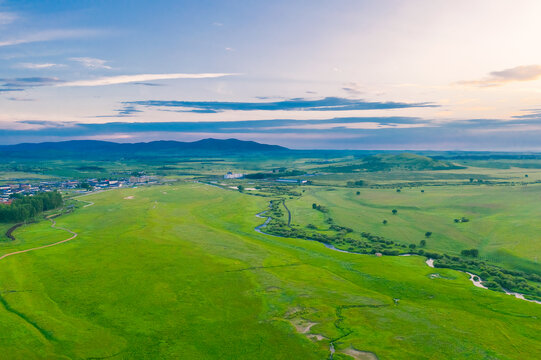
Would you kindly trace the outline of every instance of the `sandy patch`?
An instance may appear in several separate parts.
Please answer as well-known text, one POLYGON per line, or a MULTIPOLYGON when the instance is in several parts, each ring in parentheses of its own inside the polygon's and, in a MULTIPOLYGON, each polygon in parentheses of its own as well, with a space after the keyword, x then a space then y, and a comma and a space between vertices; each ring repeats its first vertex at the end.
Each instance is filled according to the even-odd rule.
POLYGON ((313 341, 321 341, 328 338, 320 334, 310 334, 306 336, 313 341))
POLYGON ((374 353, 365 351, 360 351, 352 348, 348 348, 340 351, 352 357, 357 360, 378 360, 378 358, 374 353))
POLYGON ((164 194, 164 195, 168 193, 164 191, 164 192, 161 193, 164 194))
POLYGON ((311 322, 304 319, 292 319, 291 322, 295 328, 298 333, 307 334, 313 326, 317 324, 318 323, 311 322))
POLYGON ((258 189, 254 188, 245 188, 245 190, 250 191, 255 191, 258 189))
POLYGON ((125 200, 129 200, 134 199, 134 196, 133 195, 131 196, 124 197, 125 200))

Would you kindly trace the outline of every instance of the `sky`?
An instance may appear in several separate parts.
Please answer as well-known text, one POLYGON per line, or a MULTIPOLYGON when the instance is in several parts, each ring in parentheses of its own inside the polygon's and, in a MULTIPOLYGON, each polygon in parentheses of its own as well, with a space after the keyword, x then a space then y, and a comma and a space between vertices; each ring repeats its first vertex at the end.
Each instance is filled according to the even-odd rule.
POLYGON ((128 142, 163 140, 195 141, 204 138, 235 138, 304 149, 473 150, 516 151, 541 151, 541 49, 539 45, 541 2, 537 0, 454 0, 391 0, 205 1, 74 0, 0 1, 0 144, 88 139, 128 142))

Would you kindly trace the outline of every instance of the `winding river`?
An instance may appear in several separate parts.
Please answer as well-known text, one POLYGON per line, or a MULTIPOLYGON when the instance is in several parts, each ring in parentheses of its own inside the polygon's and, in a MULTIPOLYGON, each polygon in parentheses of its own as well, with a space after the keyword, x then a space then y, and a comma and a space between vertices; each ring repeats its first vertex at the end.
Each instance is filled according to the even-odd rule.
MULTIPOLYGON (((270 216, 263 215, 270 210, 265 210, 255 215, 255 216, 259 218, 265 218, 265 222, 253 229, 257 232, 266 235, 277 237, 284 238, 283 236, 274 235, 269 233, 264 232, 262 229, 267 226, 272 219, 270 216)), ((489 289, 482 284, 482 279, 478 276, 471 273, 458 270, 457 271, 465 273, 470 276, 469 280, 471 281, 474 286, 485 289, 489 289)), ((510 295, 522 300, 539 304, 541 304, 541 301, 529 299, 525 298, 524 294, 513 292, 503 289, 505 294, 510 295)), ((366 255, 361 253, 352 252, 336 248, 336 247, 330 244, 323 243, 326 247, 332 250, 344 253, 347 253, 359 255, 366 255)), ((435 268, 434 263, 434 259, 428 258, 425 262, 430 268, 435 268)), ((411 254, 403 254, 400 256, 408 256, 411 254)), ((305 239, 311 241, 316 241, 318 240, 305 239)))

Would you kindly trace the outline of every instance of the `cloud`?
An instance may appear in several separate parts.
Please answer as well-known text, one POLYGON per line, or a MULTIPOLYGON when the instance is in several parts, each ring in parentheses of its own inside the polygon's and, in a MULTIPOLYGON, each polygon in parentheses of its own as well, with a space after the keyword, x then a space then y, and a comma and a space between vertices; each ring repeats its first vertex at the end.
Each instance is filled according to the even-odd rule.
POLYGON ((359 84, 354 82, 350 82, 343 85, 345 86, 341 88, 345 91, 350 95, 353 96, 358 96, 362 94, 361 88, 359 84))
POLYGON ((0 92, 3 88, 4 91, 17 91, 22 89, 35 87, 42 86, 48 86, 57 84, 63 81, 57 78, 47 77, 25 77, 23 78, 6 78, 0 79, 0 92), (13 89, 11 90, 5 90, 6 89, 13 89))
POLYGON ((17 16, 15 14, 7 12, 0 12, 0 26, 3 25, 7 25, 13 22, 17 19, 17 16))
POLYGON ((527 112, 527 114, 513 116, 513 118, 518 119, 523 119, 527 120, 530 119, 537 120, 541 119, 541 109, 524 109, 523 112, 527 112))
POLYGON ((81 57, 77 57, 73 58, 70 58, 70 60, 78 62, 82 65, 90 69, 111 69, 113 68, 107 65, 106 64, 107 60, 97 59, 99 58, 81 57))
POLYGON ((130 84, 135 85, 148 86, 150 87, 163 86, 163 84, 147 82, 135 82, 130 84))
POLYGON ((28 69, 45 69, 57 67, 61 67, 65 66, 65 65, 53 63, 21 63, 16 66, 18 67, 28 69))
POLYGON ((8 39, 4 40, 0 40, 0 47, 12 46, 17 45, 29 43, 50 41, 57 40, 69 39, 85 37, 94 36, 102 32, 96 30, 78 29, 73 29, 71 30, 52 30, 44 31, 32 34, 25 35, 15 38, 8 39))
POLYGON ((229 110, 240 111, 252 111, 256 110, 271 111, 335 111, 358 110, 391 109, 421 107, 437 107, 438 105, 430 103, 373 102, 355 99, 350 99, 335 97, 326 97, 326 98, 315 100, 300 98, 296 98, 272 102, 231 102, 209 101, 169 101, 153 100, 126 102, 123 104, 132 105, 138 105, 150 107, 175 108, 181 108, 180 112, 194 112, 215 113, 229 110))
POLYGON ((169 74, 149 74, 127 75, 105 77, 89 80, 81 80, 61 83, 56 86, 71 86, 75 87, 94 86, 100 86, 133 83, 138 83, 150 81, 180 79, 197 79, 214 78, 237 75, 238 74, 222 73, 204 73, 194 74, 173 73, 169 74))
POLYGON ((104 115, 96 116, 97 118, 124 117, 132 117, 134 114, 143 112, 143 111, 136 109, 135 106, 126 106, 124 107, 125 108, 113 110, 117 112, 116 115, 104 115))
POLYGON ((35 101, 35 99, 29 98, 22 98, 14 97, 11 97, 7 98, 8 100, 13 101, 30 102, 35 101))
POLYGON ((541 76, 541 65, 524 65, 498 71, 493 71, 488 76, 481 80, 465 81, 457 82, 461 85, 470 85, 484 87, 500 86, 510 82, 527 81, 531 81, 539 79, 541 76))

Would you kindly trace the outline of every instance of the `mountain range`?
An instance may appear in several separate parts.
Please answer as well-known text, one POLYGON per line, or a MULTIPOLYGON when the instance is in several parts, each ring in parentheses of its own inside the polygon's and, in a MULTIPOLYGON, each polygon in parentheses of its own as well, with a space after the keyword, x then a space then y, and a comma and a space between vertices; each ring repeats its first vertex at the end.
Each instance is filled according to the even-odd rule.
POLYGON ((60 157, 108 155, 121 156, 160 155, 175 155, 209 153, 230 154, 256 152, 273 152, 288 151, 289 149, 276 145, 263 144, 252 141, 244 141, 236 139, 216 139, 210 138, 192 142, 166 141, 159 141, 135 143, 121 143, 93 140, 75 140, 56 142, 30 143, 24 143, 13 145, 0 145, 0 157, 60 157))

